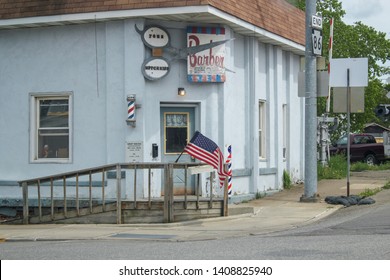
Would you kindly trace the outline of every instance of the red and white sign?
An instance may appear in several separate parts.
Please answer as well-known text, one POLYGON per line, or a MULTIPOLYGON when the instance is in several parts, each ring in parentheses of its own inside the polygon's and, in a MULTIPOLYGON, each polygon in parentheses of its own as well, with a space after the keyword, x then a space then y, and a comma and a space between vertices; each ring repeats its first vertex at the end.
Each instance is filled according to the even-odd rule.
MULTIPOLYGON (((225 82, 226 77, 225 74, 225 44, 221 44, 221 45, 189 55, 187 59, 187 69, 188 81, 193 82, 225 82)), ((221 41, 225 39, 225 29, 217 27, 187 27, 187 47, 194 47, 215 42, 221 41)))

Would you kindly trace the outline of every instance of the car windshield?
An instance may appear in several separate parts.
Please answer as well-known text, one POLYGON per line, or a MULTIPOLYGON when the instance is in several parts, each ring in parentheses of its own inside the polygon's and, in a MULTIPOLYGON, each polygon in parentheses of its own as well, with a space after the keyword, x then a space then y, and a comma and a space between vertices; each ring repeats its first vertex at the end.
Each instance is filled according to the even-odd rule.
POLYGON ((343 136, 343 137, 338 140, 337 140, 336 144, 339 145, 347 145, 347 136, 343 136))

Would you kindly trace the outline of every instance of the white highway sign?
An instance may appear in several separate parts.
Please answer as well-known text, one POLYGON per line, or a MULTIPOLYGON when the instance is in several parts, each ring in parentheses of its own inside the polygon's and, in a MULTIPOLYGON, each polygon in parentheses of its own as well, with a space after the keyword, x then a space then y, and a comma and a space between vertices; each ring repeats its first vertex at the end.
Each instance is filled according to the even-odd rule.
POLYGON ((313 54, 317 56, 321 56, 322 54, 322 44, 323 46, 322 37, 322 32, 321 30, 317 30, 313 29, 312 32, 312 38, 313 54))

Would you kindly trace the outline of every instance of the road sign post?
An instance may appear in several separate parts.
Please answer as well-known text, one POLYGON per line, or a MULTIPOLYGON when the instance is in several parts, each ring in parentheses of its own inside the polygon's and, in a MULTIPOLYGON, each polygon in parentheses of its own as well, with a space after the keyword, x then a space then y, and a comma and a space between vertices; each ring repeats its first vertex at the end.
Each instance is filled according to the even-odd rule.
MULTIPOLYGON (((305 172, 304 193, 299 200, 302 202, 314 202, 318 201, 317 196, 317 168, 312 168, 317 165, 317 95, 316 90, 317 86, 316 77, 316 57, 313 53, 313 44, 312 37, 313 18, 312 16, 316 14, 316 1, 306 0, 306 10, 305 14, 306 30, 305 67, 305 172)), ((320 21, 315 21, 316 25, 320 21)))
POLYGON ((343 58, 339 59, 332 59, 331 63, 332 65, 332 70, 330 74, 330 87, 342 87, 347 89, 347 100, 346 104, 347 112, 347 196, 351 195, 350 194, 350 128, 351 100, 351 87, 366 87, 368 84, 368 58, 343 58))
POLYGON ((351 100, 350 81, 350 70, 348 67, 347 72, 347 196, 351 195, 350 194, 350 150, 351 146, 350 139, 350 122, 351 104, 351 100))

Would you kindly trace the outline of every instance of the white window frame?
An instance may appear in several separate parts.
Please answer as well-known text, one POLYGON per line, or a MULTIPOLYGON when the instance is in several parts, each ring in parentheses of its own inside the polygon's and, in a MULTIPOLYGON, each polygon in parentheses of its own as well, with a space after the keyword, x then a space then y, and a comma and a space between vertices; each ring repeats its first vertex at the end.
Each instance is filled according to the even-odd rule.
POLYGON ((266 132, 267 134, 266 127, 266 101, 264 100, 259 100, 258 107, 258 133, 259 149, 259 153, 258 155, 260 160, 264 160, 267 158, 266 151, 266 132))
POLYGON ((73 139, 72 135, 73 127, 73 96, 72 92, 54 92, 50 93, 30 93, 30 159, 30 163, 71 163, 73 156, 73 139), (38 143, 39 131, 38 133, 39 125, 39 101, 47 99, 68 99, 68 140, 68 157, 58 158, 54 157, 46 158, 39 157, 39 150, 38 143))

